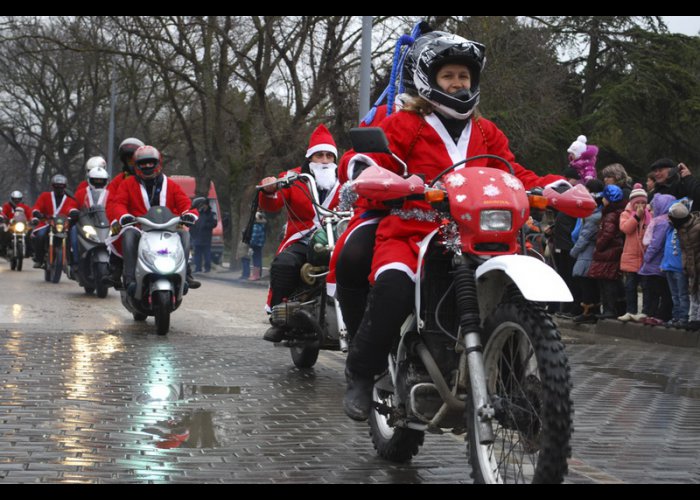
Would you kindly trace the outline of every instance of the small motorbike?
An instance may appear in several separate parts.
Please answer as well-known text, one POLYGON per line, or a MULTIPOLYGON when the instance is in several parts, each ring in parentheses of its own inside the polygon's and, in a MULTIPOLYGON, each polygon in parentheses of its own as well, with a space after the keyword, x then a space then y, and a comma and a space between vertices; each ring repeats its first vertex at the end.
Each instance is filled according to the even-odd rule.
POLYGON ((77 225, 79 257, 78 264, 74 277, 87 294, 96 293, 98 297, 103 298, 107 296, 109 287, 102 283, 102 277, 109 275, 109 256, 106 241, 110 234, 110 225, 106 215, 104 205, 95 205, 83 209, 80 214, 77 225))
MULTIPOLYGON (((418 176, 399 175, 374 165, 364 170, 352 184, 357 195, 380 201, 423 199, 430 202, 437 227, 420 244, 413 313, 409 316, 389 356, 388 371, 375 380, 369 422, 371 439, 381 458, 404 463, 418 453, 426 432, 464 434, 474 482, 485 483, 561 482, 568 469, 573 408, 569 364, 558 328, 542 306, 547 302, 573 300, 567 286, 554 270, 535 257, 525 255, 526 243, 521 231, 533 204, 543 209, 548 205, 579 218, 591 214, 596 204, 582 185, 561 194, 548 188, 541 193, 528 193, 516 176, 499 169, 473 166, 460 168, 466 162, 486 157, 499 159, 513 171, 506 159, 482 154, 445 169, 428 186, 418 176)), ((392 154, 382 129, 365 128, 350 131, 355 151, 392 154)), ((393 209, 392 214, 408 219, 414 216, 409 210, 393 209)), ((420 216, 425 221, 430 210, 420 216)))
MULTIPOLYGON (((135 274, 136 286, 133 298, 125 289, 120 290, 122 304, 133 316, 136 321, 143 321, 149 316, 154 316, 157 333, 166 336, 170 327, 170 316, 181 304, 183 297, 187 292, 186 276, 187 264, 180 237, 177 231, 181 221, 180 217, 173 214, 167 207, 156 206, 150 208, 144 217, 136 217, 136 223, 140 224, 142 234, 139 242, 135 274)), ((123 230, 137 230, 128 228, 123 230)))
POLYGON ((70 219, 62 215, 55 215, 57 216, 45 218, 49 227, 48 232, 48 244, 47 253, 44 261, 45 263, 44 278, 46 282, 60 283, 62 273, 66 264, 66 254, 69 224, 70 219))
MULTIPOLYGON (((285 176, 274 183, 282 188, 289 188, 297 179, 307 183, 317 215, 318 227, 304 237, 308 242, 307 261, 300 270, 300 285, 291 295, 287 301, 273 307, 270 318, 271 324, 286 329, 288 339, 282 342, 284 346, 289 347, 293 363, 300 368, 309 368, 315 365, 321 349, 348 351, 348 336, 338 302, 326 292, 326 277, 328 273, 331 254, 337 240, 347 227, 352 215, 352 211, 336 211, 327 209, 320 204, 317 186, 313 175, 291 171, 285 176)), ((265 186, 257 186, 257 190, 262 190, 265 186)))
POLYGON ((27 219, 27 217, 22 208, 17 208, 13 216, 9 221, 7 225, 7 230, 9 234, 9 239, 8 246, 6 250, 6 257, 10 264, 11 270, 22 271, 23 264, 23 260, 27 253, 26 242, 27 235, 30 229, 27 219))

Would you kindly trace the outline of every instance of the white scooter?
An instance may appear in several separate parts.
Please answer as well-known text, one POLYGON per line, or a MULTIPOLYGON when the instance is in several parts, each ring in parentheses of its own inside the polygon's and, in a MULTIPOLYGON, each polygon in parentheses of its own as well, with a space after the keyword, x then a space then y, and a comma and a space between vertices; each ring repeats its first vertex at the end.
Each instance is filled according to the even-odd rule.
MULTIPOLYGON (((142 233, 139 243, 135 270, 136 288, 132 298, 125 289, 120 290, 122 303, 126 309, 130 311, 136 321, 143 321, 149 316, 154 316, 158 335, 164 335, 168 333, 170 325, 170 314, 179 307, 188 289, 186 282, 187 263, 186 258, 177 229, 182 222, 179 216, 174 215, 167 207, 156 206, 151 208, 144 217, 136 217, 136 223, 140 224, 142 233)), ((124 230, 137 230, 127 228, 124 230)))

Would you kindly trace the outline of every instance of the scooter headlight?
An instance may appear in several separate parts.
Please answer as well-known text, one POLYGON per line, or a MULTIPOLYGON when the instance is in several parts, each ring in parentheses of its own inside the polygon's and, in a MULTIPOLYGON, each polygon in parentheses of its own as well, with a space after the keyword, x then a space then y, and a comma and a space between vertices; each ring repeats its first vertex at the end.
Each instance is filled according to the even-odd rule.
POLYGON ((91 225, 86 225, 82 227, 82 229, 84 234, 87 239, 95 241, 99 241, 99 240, 96 229, 91 225))
POLYGON ((153 264, 157 271, 163 274, 169 274, 175 271, 177 264, 176 260, 170 256, 159 256, 154 259, 153 264))
POLYGON ((512 227, 512 215, 510 211, 506 210, 485 210, 480 213, 480 226, 481 230, 499 232, 510 231, 512 227))

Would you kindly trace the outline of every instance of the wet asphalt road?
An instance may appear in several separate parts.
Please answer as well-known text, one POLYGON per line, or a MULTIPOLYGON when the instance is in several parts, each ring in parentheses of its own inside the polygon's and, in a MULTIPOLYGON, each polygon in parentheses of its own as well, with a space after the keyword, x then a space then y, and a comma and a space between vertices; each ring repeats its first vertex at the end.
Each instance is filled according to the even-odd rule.
MULTIPOLYGON (((304 371, 294 368, 288 350, 261 341, 267 323, 263 309, 266 287, 217 279, 228 275, 205 277, 203 287, 187 295, 181 308, 173 314, 169 336, 157 337, 151 317, 144 323, 134 322, 112 291, 106 299, 85 295, 75 282, 45 283, 39 270, 11 272, 6 262, 0 262, 0 483, 247 483, 471 483, 463 440, 453 435, 427 435, 420 453, 410 464, 395 465, 376 458, 365 424, 350 421, 342 412, 344 354, 325 351, 313 369, 304 371)), ((564 331, 574 379, 575 431, 568 483, 700 483, 700 351, 564 331)))

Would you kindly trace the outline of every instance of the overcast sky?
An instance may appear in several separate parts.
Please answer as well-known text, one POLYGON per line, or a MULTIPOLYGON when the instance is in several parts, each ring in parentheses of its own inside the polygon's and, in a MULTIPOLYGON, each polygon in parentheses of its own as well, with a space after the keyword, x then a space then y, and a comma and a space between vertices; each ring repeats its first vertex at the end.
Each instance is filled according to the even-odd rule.
POLYGON ((680 33, 692 36, 696 36, 700 30, 700 16, 662 16, 668 27, 671 32, 680 33))

